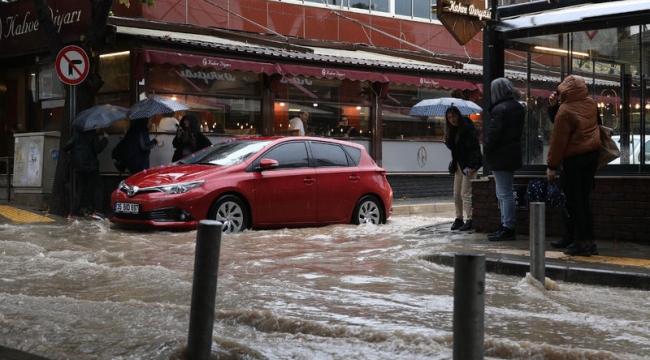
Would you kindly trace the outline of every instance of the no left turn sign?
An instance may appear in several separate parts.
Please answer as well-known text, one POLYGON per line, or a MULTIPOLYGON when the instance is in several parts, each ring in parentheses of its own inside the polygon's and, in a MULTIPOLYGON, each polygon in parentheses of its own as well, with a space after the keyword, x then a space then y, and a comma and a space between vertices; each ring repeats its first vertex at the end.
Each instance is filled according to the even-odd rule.
POLYGON ((56 70, 59 77, 62 82, 69 85, 76 85, 84 81, 88 74, 89 70, 89 58, 83 49, 77 46, 71 45, 65 47, 58 53, 56 61, 56 70))

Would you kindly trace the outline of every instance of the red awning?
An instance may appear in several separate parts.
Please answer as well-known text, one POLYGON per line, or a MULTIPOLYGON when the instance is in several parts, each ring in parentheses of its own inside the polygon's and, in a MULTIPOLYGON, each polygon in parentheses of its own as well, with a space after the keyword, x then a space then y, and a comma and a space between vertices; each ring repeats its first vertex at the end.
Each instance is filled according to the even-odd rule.
POLYGON ((461 80, 439 79, 441 78, 421 77, 396 74, 385 74, 388 79, 391 83, 404 84, 428 87, 449 89, 472 90, 476 90, 477 86, 473 83, 468 81, 461 80))
POLYGON ((302 76, 311 76, 320 78, 335 79, 341 80, 346 79, 356 81, 363 81, 380 82, 385 83, 389 81, 387 77, 384 74, 375 72, 343 69, 297 65, 277 63, 277 72, 283 75, 302 76))
POLYGON ((135 49, 136 78, 140 80, 143 76, 144 66, 145 63, 183 65, 190 67, 196 67, 211 68, 217 70, 235 70, 269 74, 276 73, 276 69, 274 64, 263 62, 240 60, 225 58, 221 58, 199 54, 186 53, 163 51, 148 49, 135 49))

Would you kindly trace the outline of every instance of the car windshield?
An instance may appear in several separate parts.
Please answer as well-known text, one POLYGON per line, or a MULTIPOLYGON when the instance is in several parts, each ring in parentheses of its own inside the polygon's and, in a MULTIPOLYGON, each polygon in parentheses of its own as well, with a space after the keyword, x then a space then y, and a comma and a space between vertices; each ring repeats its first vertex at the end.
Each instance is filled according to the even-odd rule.
POLYGON ((268 145, 272 141, 250 140, 241 140, 239 141, 230 140, 218 143, 210 147, 201 150, 183 159, 178 163, 187 164, 209 164, 221 166, 230 166, 242 162, 268 145))

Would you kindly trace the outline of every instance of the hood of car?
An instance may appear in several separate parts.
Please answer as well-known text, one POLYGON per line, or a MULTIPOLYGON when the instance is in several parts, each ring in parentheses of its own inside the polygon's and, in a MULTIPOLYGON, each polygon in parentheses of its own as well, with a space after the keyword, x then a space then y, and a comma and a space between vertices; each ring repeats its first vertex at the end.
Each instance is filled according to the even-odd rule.
POLYGON ((152 187, 169 184, 175 184, 200 180, 205 180, 208 176, 214 176, 214 174, 226 171, 229 167, 220 167, 212 165, 196 165, 198 164, 186 165, 181 164, 179 165, 165 165, 143 171, 126 179, 126 183, 130 186, 137 186, 140 188, 152 187))

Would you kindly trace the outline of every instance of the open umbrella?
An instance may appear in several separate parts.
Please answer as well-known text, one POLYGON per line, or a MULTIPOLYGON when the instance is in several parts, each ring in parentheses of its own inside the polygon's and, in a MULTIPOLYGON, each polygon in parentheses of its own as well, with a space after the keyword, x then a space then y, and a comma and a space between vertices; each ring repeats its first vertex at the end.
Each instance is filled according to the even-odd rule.
POLYGON ((457 98, 445 97, 442 98, 422 100, 411 108, 409 115, 418 116, 444 116, 447 109, 452 105, 458 108, 462 115, 469 115, 469 114, 482 112, 482 108, 473 102, 457 98))
POLYGON ((182 104, 167 98, 156 96, 155 95, 149 97, 134 104, 128 111, 127 118, 131 120, 135 119, 146 118, 161 114, 170 114, 179 111, 185 111, 189 108, 182 104))
POLYGON ((129 109, 119 106, 106 104, 102 105, 94 106, 79 113, 73 121, 72 126, 82 131, 86 131, 96 129, 105 128, 118 121, 126 118, 126 115, 129 109))

